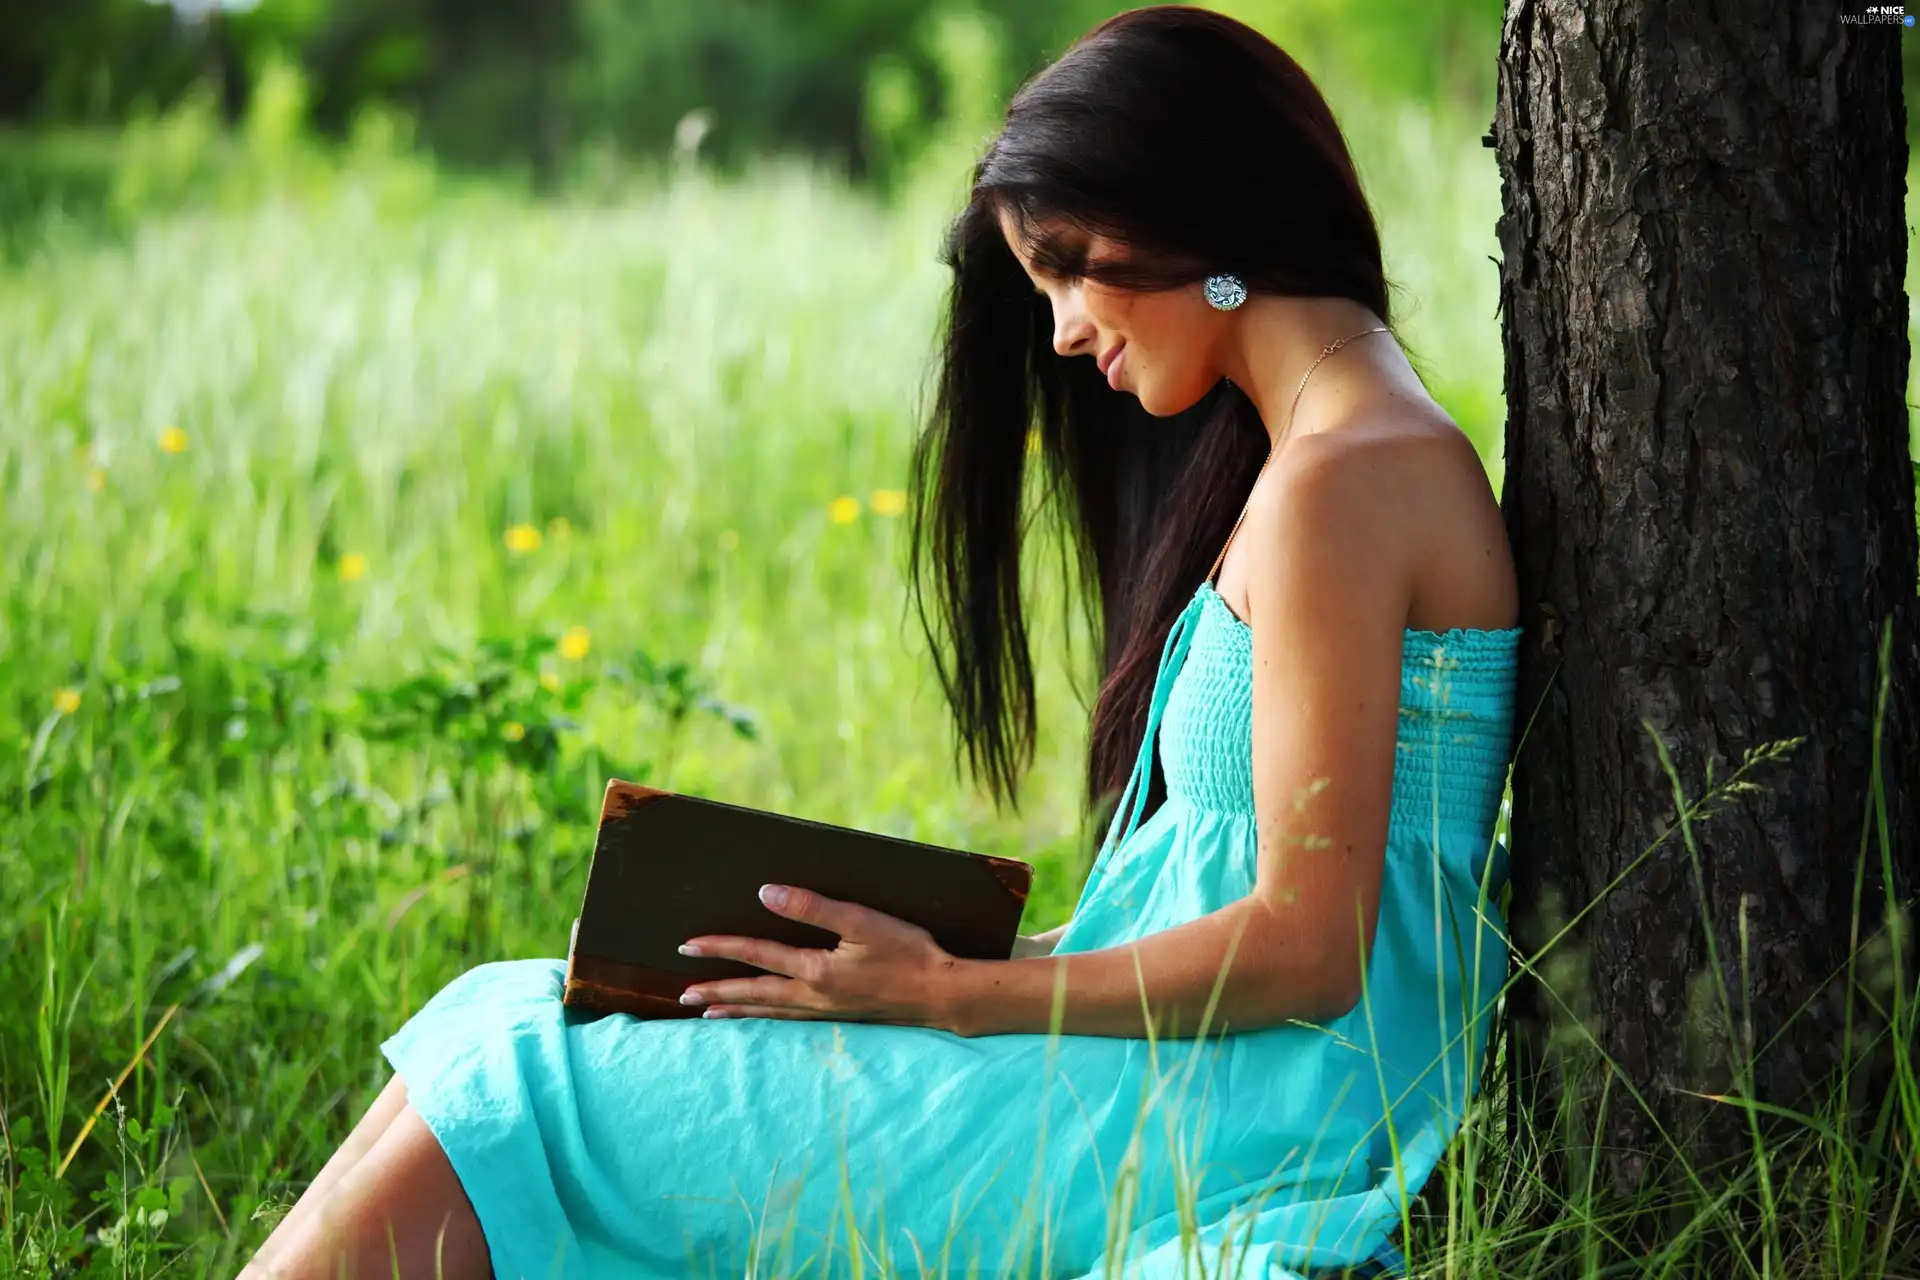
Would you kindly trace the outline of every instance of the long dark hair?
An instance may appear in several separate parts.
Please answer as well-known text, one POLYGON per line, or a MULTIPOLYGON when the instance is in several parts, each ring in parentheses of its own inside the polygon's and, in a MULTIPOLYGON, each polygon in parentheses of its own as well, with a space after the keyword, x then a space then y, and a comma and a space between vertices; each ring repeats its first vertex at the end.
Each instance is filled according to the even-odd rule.
MULTIPOLYGON (((1199 7, 1167 5, 1130 10, 1103 22, 1021 88, 974 172, 969 203, 950 227, 942 257, 954 274, 941 336, 934 408, 912 455, 909 584, 921 600, 921 560, 930 559, 951 661, 919 608, 971 772, 1018 812, 1017 779, 1031 761, 1034 742, 1033 674, 1019 586, 1028 431, 1036 429, 1051 500, 1062 500, 1086 617, 1103 652, 1086 771, 1088 811, 1110 814, 1141 746, 1156 669, 1166 635, 1225 542, 1271 445, 1250 398, 1224 379, 1185 412, 1159 419, 1104 381, 1091 359, 1062 359, 1053 351, 1050 302, 1036 293, 999 229, 1002 210, 1024 231, 1035 265, 1057 275, 1143 289, 1181 287, 1216 271, 1235 271, 1255 293, 1352 298, 1392 325, 1377 228, 1336 120, 1311 78, 1275 43, 1238 21, 1199 7), (1089 262, 1067 237, 1037 235, 1041 221, 1113 237, 1129 248, 1123 261, 1089 262)), ((1144 819, 1165 796, 1156 751, 1144 819)))

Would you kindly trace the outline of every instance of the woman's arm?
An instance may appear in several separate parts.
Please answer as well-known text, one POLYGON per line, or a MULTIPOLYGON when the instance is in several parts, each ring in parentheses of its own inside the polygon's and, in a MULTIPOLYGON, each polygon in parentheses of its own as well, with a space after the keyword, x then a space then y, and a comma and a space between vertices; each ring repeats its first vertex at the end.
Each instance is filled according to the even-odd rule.
POLYGON ((1352 1008, 1356 997, 1337 985, 1334 968, 1315 952, 1311 933, 1282 937, 1276 920, 1250 896, 1219 910, 1122 946, 1060 956, 1045 955, 997 961, 952 960, 932 996, 936 1024, 964 1036, 1050 1031, 1056 982, 1064 977, 1068 989, 1059 1029, 1064 1034, 1146 1037, 1149 1008, 1154 1037, 1185 1038, 1203 1034, 1201 1023, 1223 967, 1228 975, 1203 1032, 1209 1035, 1275 1025, 1292 1018, 1326 1022, 1352 1008), (1229 948, 1237 931, 1240 935, 1228 967, 1229 948))
POLYGON ((1410 597, 1407 540, 1395 527, 1399 476, 1364 451, 1304 438, 1286 451, 1274 517, 1249 517, 1251 568, 1255 878, 1248 896, 1202 916, 1119 946, 1081 953, 999 961, 943 960, 927 991, 935 1016, 960 1035, 1050 1031, 1057 983, 1064 986, 1059 1028, 1063 1034, 1192 1037, 1215 999, 1205 1034, 1273 1026, 1291 1019, 1330 1021, 1356 1006, 1376 926, 1397 744, 1403 637, 1410 597))

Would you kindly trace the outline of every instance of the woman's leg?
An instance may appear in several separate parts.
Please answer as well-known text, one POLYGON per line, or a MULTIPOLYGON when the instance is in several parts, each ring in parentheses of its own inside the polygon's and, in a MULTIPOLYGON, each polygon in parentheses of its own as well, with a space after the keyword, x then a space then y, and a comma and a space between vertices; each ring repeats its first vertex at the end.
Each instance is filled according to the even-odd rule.
POLYGON ((387 1276, 425 1280, 487 1280, 492 1275, 487 1247, 475 1215, 446 1156, 426 1124, 410 1106, 403 1106, 368 1153, 343 1173, 323 1203, 289 1229, 271 1258, 264 1251, 240 1273, 240 1280, 335 1280, 344 1265, 348 1275, 387 1276))
POLYGON ((361 1160, 373 1147, 408 1102, 404 1080, 396 1072, 349 1135, 298 1199, 293 1207, 274 1228, 256 1255, 261 1261, 271 1261, 299 1223, 312 1216, 344 1174, 361 1160))

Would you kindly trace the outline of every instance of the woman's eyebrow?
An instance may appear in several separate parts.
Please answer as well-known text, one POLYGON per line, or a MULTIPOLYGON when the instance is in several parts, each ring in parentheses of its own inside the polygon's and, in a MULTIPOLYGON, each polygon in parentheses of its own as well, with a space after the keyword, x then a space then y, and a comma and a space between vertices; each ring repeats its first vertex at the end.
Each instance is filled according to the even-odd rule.
POLYGON ((1028 240, 1028 249, 1037 266, 1049 274, 1072 275, 1087 262, 1088 243, 1084 237, 1061 229, 1053 229, 1036 234, 1028 240))

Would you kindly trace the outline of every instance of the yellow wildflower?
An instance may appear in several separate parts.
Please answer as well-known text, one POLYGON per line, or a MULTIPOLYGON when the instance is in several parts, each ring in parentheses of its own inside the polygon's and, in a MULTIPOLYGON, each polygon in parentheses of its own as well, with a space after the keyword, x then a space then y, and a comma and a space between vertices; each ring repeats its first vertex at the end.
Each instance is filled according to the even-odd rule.
POLYGON ((171 455, 177 455, 184 452, 188 446, 188 438, 185 432, 175 425, 168 425, 160 431, 158 441, 161 450, 171 455))
POLYGON ((340 580, 344 582, 354 582, 364 576, 368 568, 367 558, 363 553, 351 552, 342 556, 338 561, 337 570, 340 580))
POLYGON ((559 516, 549 521, 547 529, 548 537, 555 541, 562 541, 570 537, 572 530, 570 521, 567 517, 559 516))
POLYGON ((523 740, 526 734, 525 726, 516 720, 505 723, 501 731, 501 735, 507 742, 517 742, 523 740))
POLYGON ((77 689, 69 687, 57 690, 54 696, 54 705, 57 712, 66 715, 71 715, 77 711, 81 703, 81 692, 77 689))
POLYGON ((510 551, 517 554, 530 554, 538 550, 542 544, 542 535, 539 529, 534 525, 522 523, 511 526, 505 533, 505 544, 510 551))
POLYGON ((833 500, 829 507, 829 514, 832 521, 837 524, 843 524, 856 520, 860 511, 859 501, 855 497, 843 495, 833 500))
POLYGON ((566 631, 559 642, 559 651, 563 658, 573 661, 583 660, 590 651, 591 635, 589 629, 583 626, 573 626, 566 631))
POLYGON ((907 494, 902 490, 893 489, 875 489, 870 496, 872 508, 876 514, 891 516, 902 514, 906 507, 907 494))
POLYGON ((86 488, 91 492, 99 492, 104 489, 106 482, 106 473, 103 468, 95 467, 89 470, 86 479, 86 488))
POLYGON ((558 693, 562 687, 562 682, 559 676, 553 671, 543 671, 538 679, 543 689, 551 693, 558 693))
POLYGON ((729 529, 721 532, 719 536, 719 544, 723 550, 734 550, 738 545, 739 539, 736 530, 729 529))

